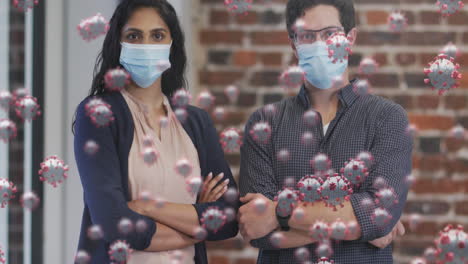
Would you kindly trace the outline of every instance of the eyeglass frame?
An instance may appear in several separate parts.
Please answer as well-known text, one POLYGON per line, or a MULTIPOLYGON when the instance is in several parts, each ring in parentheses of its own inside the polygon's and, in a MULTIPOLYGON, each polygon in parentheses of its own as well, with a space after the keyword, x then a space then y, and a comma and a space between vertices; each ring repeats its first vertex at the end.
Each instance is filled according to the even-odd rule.
MULTIPOLYGON (((339 29, 335 32, 343 32, 344 34, 345 30, 344 27, 334 26, 330 26, 325 28, 317 30, 307 30, 301 29, 300 32, 314 33, 315 35, 315 41, 311 43, 315 43, 318 40, 317 35, 317 33, 324 32, 325 30, 334 29, 339 29)), ((297 37, 297 32, 293 32, 295 33, 289 35, 289 37, 296 45, 298 44, 297 37)), ((326 41, 328 38, 323 40, 321 35, 320 38, 322 41, 326 41)))

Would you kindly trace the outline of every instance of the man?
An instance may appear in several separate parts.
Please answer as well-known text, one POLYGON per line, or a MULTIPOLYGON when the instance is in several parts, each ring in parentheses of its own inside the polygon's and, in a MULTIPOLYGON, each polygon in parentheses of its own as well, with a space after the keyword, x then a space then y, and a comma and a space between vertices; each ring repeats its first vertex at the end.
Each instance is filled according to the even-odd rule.
POLYGON ((318 219, 330 224, 339 218, 346 223, 357 223, 353 231, 349 233, 343 241, 328 243, 334 251, 330 258, 339 264, 393 263, 391 243, 397 234, 404 235, 404 227, 399 221, 406 199, 409 186, 405 180, 411 171, 413 140, 406 132, 409 123, 405 110, 395 103, 374 95, 356 93, 348 76, 347 61, 332 63, 326 52, 325 40, 336 32, 345 32, 353 45, 356 39, 355 14, 353 0, 289 0, 286 13, 287 25, 293 50, 307 78, 298 95, 274 104, 274 110, 270 107, 257 110, 250 118, 246 125, 243 145, 241 149, 240 188, 241 201, 244 205, 239 209, 239 221, 241 233, 245 239, 260 250, 258 263, 301 263, 293 256, 297 247, 306 247, 312 253, 309 261, 316 262, 319 257, 315 252, 318 242, 309 235, 310 228, 318 219), (273 199, 291 178, 297 183, 303 176, 315 173, 311 161, 318 153, 325 153, 331 160, 331 168, 338 173, 346 161, 357 156, 361 151, 369 151, 375 160, 368 168, 368 175, 361 184, 353 187, 353 193, 335 211, 319 201, 310 205, 299 203, 287 213, 281 213, 273 199), (395 195, 395 204, 384 209, 389 213, 385 225, 375 222, 373 214, 381 205, 374 202, 378 198, 379 184, 393 188, 395 195), (255 124, 266 123, 271 127, 271 135, 268 141, 263 142, 255 137, 255 124), (314 111, 319 118, 316 124, 311 126, 304 122, 304 114, 310 110, 314 111), (281 234, 283 239, 273 245, 271 237, 275 233, 281 234), (341 76, 343 85, 333 85, 333 80, 341 76), (315 143, 308 142, 311 134, 315 143), (297 217, 293 216, 295 212, 303 212, 297 217), (294 25, 301 25, 300 31, 294 25))

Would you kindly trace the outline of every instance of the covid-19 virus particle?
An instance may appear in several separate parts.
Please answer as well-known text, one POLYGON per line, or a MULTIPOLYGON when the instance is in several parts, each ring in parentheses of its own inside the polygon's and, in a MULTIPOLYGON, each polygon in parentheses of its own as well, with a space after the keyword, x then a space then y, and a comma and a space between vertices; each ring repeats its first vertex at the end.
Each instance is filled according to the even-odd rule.
POLYGON ((458 140, 464 140, 466 137, 466 131, 464 127, 460 125, 456 125, 458 126, 453 127, 450 132, 450 136, 458 140))
POLYGON ((313 175, 306 175, 298 182, 297 187, 301 195, 301 200, 305 202, 313 203, 316 202, 321 201, 321 194, 320 192, 323 181, 322 179, 313 175))
POLYGON ((271 135, 271 131, 272 131, 270 126, 269 123, 265 122, 256 122, 252 127, 250 131, 250 135, 256 142, 264 144, 268 143, 270 139, 271 135))
POLYGON ((333 63, 339 62, 343 62, 347 61, 349 57, 352 53, 351 46, 351 39, 341 32, 339 32, 332 35, 332 36, 327 39, 326 43, 328 47, 328 55, 330 59, 331 59, 333 63))
POLYGON ((102 229, 99 225, 93 225, 88 228, 87 233, 88 238, 92 240, 99 240, 103 238, 104 237, 104 233, 102 229))
POLYGON ((364 79, 359 79, 353 83, 353 91, 358 95, 363 96, 371 93, 371 86, 368 80, 364 79))
POLYGON ((109 249, 108 254, 111 260, 116 264, 125 264, 133 251, 130 247, 130 246, 126 241, 120 240, 118 240, 111 244, 109 249))
POLYGON ((426 248, 423 254, 423 257, 431 264, 435 263, 437 259, 437 250, 433 247, 429 247, 427 248, 426 248))
POLYGON ((179 175, 185 178, 187 178, 190 176, 191 176, 193 168, 192 165, 189 160, 188 160, 184 158, 177 161, 175 167, 175 172, 179 175))
POLYGON ((359 70, 360 74, 368 76, 375 74, 378 70, 379 69, 379 65, 376 61, 375 59, 368 57, 362 59, 359 66, 359 70))
POLYGON ((222 132, 220 136, 220 143, 224 151, 228 153, 238 152, 242 143, 242 138, 238 129, 234 128, 228 128, 223 131, 222 132))
POLYGON ((77 27, 79 33, 84 40, 89 41, 90 41, 97 38, 102 35, 105 35, 109 29, 109 24, 107 20, 99 13, 94 16, 84 19, 77 27))
POLYGON ((213 114, 215 121, 219 122, 223 122, 226 119, 227 115, 226 109, 224 107, 218 106, 213 110, 213 114))
POLYGON ((85 153, 86 153, 91 156, 95 155, 99 150, 99 146, 97 142, 93 140, 89 140, 85 143, 84 148, 85 153))
POLYGON ((351 182, 352 185, 356 187, 360 186, 362 182, 366 179, 369 174, 368 170, 363 161, 354 159, 349 160, 351 161, 345 163, 345 165, 341 170, 341 174, 346 177, 347 180, 351 182))
POLYGON ((142 151, 141 155, 145 164, 151 167, 152 166, 156 163, 159 157, 159 153, 154 147, 148 146, 150 147, 145 147, 142 151))
POLYGON ((324 241, 320 241, 317 245, 315 252, 318 257, 324 257, 328 258, 332 256, 333 253, 333 249, 331 244, 329 240, 322 240, 324 241))
POLYGON ((12 94, 8 91, 0 91, 0 108, 4 109, 4 110, 8 111, 10 107, 13 103, 13 98, 12 94))
POLYGON ((348 227, 344 222, 339 219, 336 220, 330 224, 330 238, 337 240, 344 240, 348 235, 349 234, 348 227))
POLYGON ((374 195, 377 197, 375 201, 375 204, 384 208, 390 208, 397 204, 398 204, 398 198, 393 188, 389 187, 385 188, 383 188, 377 191, 378 192, 374 195))
POLYGON ((435 4, 439 7, 439 11, 443 17, 447 17, 454 14, 459 11, 463 9, 464 5, 464 4, 462 0, 438 0, 435 4))
POLYGON ((126 218, 122 218, 119 222, 117 226, 120 233, 126 235, 133 231, 134 227, 134 225, 133 223, 130 219, 126 218))
POLYGON ((215 103, 215 97, 208 91, 204 91, 200 93, 197 99, 198 106, 207 111, 212 108, 215 103))
POLYGON ((15 198, 15 194, 17 191, 17 189, 13 182, 9 181, 8 180, 4 178, 0 178, 0 208, 4 208, 11 200, 15 198))
POLYGON ((235 14, 246 15, 251 8, 253 1, 254 0, 224 0, 225 5, 229 11, 235 13, 235 14))
POLYGON ((348 200, 353 191, 350 182, 343 176, 336 173, 333 175, 328 177, 324 182, 321 189, 321 193, 324 203, 325 201, 326 206, 331 207, 336 211, 339 204, 342 208, 344 202, 348 200))
POLYGON ((217 207, 209 207, 203 212, 201 220, 202 226, 206 229, 215 233, 226 224, 226 216, 223 211, 222 211, 217 207))
POLYGON ((317 264, 334 264, 334 261, 332 260, 327 259, 329 258, 324 257, 320 258, 317 262, 317 264))
MULTIPOLYGON (((101 101, 102 103, 97 104, 90 108, 89 112, 89 116, 93 124, 98 128, 107 126, 112 122, 116 119, 115 118, 110 105, 101 101)), ((87 104, 93 103, 97 103, 99 99, 95 101, 91 101, 87 104)))
POLYGON ((310 252, 308 248, 304 247, 300 247, 295 250, 294 253, 295 258, 298 262, 303 263, 309 260, 310 258, 310 252))
POLYGON ((327 240, 330 238, 330 229, 328 224, 322 221, 317 220, 310 228, 309 230, 309 234, 312 239, 316 241, 320 241, 327 240))
POLYGON ((237 102, 239 95, 240 92, 238 87, 234 85, 230 85, 225 88, 224 93, 230 103, 233 104, 237 102))
POLYGON ((182 124, 186 121, 188 117, 188 113, 186 109, 184 108, 176 108, 174 112, 174 115, 177 120, 182 124))
POLYGON ((292 214, 292 212, 297 205, 299 200, 300 200, 300 195, 297 191, 290 188, 284 188, 281 192, 280 190, 278 194, 275 198, 275 201, 277 201, 277 206, 276 210, 279 215, 282 216, 287 216, 292 214))
POLYGON ((468 235, 463 229, 461 225, 456 226, 448 225, 440 232, 439 236, 435 241, 437 252, 438 258, 442 263, 447 264, 464 264, 468 262, 468 235))
POLYGON ((30 121, 35 119, 36 117, 41 115, 40 107, 38 103, 37 102, 37 98, 33 97, 29 95, 27 95, 16 101, 15 108, 17 116, 21 119, 25 121, 30 121))
POLYGON ((394 11, 393 13, 392 11, 388 17, 388 21, 387 21, 389 29, 393 32, 398 33, 404 31, 408 25, 408 21, 405 15, 405 14, 400 11, 394 11))
POLYGON ((13 139, 17 136, 17 129, 16 124, 12 121, 8 119, 0 119, 0 141, 2 141, 5 143, 6 143, 13 139))
POLYGON ((138 219, 135 225, 135 230, 139 233, 143 233, 147 231, 148 227, 147 223, 144 220, 140 219, 139 221, 138 219))
POLYGON ((30 191, 24 193, 23 194, 20 199, 20 202, 23 208, 31 211, 35 210, 39 205, 40 204, 40 200, 38 196, 34 192, 30 191))
POLYGON ((411 264, 427 264, 427 261, 423 258, 418 257, 413 259, 412 259, 410 263, 411 264))
POLYGON ((1 245, 0 247, 0 263, 5 263, 6 261, 5 255, 3 251, 2 250, 1 245))
POLYGON ((331 161, 327 155, 322 153, 318 153, 310 162, 311 166, 314 170, 315 171, 315 175, 319 175, 321 177, 329 171, 331 167, 331 161))
POLYGON ((80 250, 76 253, 75 258, 75 264, 88 264, 90 262, 91 258, 87 252, 83 250, 80 250))
POLYGON ((312 132, 308 131, 307 131, 302 134, 301 141, 303 145, 308 146, 312 145, 314 142, 314 136, 312 132))
POLYGON ((461 54, 461 53, 457 46, 456 46, 451 42, 449 42, 440 52, 440 54, 444 54, 445 55, 449 58, 457 59, 461 54))
POLYGON ((104 77, 105 85, 106 89, 110 91, 120 91, 124 89, 130 82, 130 77, 129 73, 125 70, 121 68, 115 68, 117 69, 112 69, 108 71, 104 77))
POLYGON ((271 236, 269 240, 273 247, 277 248, 281 248, 281 247, 286 241, 286 237, 280 232, 274 232, 271 236))
POLYGON ((317 112, 313 110, 309 110, 305 112, 303 116, 303 120, 304 124, 310 127, 315 126, 320 122, 320 118, 317 112))
POLYGON ((172 102, 176 108, 184 108, 188 105, 189 105, 192 99, 192 97, 188 91, 184 89, 178 89, 180 90, 176 91, 172 97, 172 102))
POLYGON ((186 188, 189 193, 193 196, 197 195, 198 194, 203 183, 201 177, 197 176, 192 176, 186 180, 186 188))
POLYGON ((279 82, 283 88, 287 91, 289 91, 297 88, 302 85, 305 79, 305 73, 300 66, 292 66, 288 68, 283 72, 282 73, 279 78, 279 82))
POLYGON ((440 55, 436 56, 435 60, 428 64, 428 68, 423 69, 427 77, 424 81, 427 84, 431 84, 434 90, 438 90, 439 95, 443 94, 451 88, 457 88, 459 85, 458 80, 462 78, 462 74, 458 70, 460 67, 460 65, 455 63, 453 58, 449 58, 445 55, 440 55))
POLYGON ((383 228, 390 223, 391 219, 393 218, 392 216, 386 209, 382 208, 378 207, 380 208, 375 208, 374 212, 373 212, 371 217, 374 223, 377 227, 382 229, 383 228))
POLYGON ((49 156, 40 164, 41 170, 40 168, 38 172, 40 176, 40 181, 45 181, 51 185, 55 188, 60 184, 68 177, 67 173, 69 169, 67 165, 60 159, 56 156, 49 156))
POLYGON ((374 162, 374 158, 372 154, 373 153, 371 153, 367 151, 361 151, 356 157, 356 159, 361 161, 364 162, 365 167, 368 169, 372 166, 374 162))
POLYGON ((13 0, 13 6, 19 10, 23 12, 25 12, 29 10, 30 9, 34 8, 34 6, 39 4, 39 0, 13 0))
POLYGON ((287 163, 290 160, 291 156, 291 155, 288 149, 282 148, 284 149, 280 149, 276 154, 276 158, 279 162, 283 163, 287 163))

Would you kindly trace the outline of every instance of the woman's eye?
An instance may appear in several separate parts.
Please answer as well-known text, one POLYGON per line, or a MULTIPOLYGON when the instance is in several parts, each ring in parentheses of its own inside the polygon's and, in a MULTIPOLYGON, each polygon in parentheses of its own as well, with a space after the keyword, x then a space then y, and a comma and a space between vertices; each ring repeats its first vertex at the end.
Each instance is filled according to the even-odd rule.
POLYGON ((127 34, 127 39, 130 40, 135 40, 139 37, 135 34, 129 34, 128 36, 127 34))
POLYGON ((160 41, 164 39, 164 34, 162 33, 156 33, 152 36, 157 40, 160 41))

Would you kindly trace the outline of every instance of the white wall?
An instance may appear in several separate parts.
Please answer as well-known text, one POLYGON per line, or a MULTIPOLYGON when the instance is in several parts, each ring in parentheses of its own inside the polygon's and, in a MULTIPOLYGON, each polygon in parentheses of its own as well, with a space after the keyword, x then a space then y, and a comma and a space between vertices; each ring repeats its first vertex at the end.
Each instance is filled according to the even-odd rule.
MULTIPOLYGON (((46 87, 44 112, 45 124, 45 156, 55 154, 62 158, 70 166, 69 177, 61 187, 55 189, 46 184, 44 198, 44 232, 45 242, 44 263, 51 264, 71 263, 76 251, 83 207, 81 185, 77 171, 73 151, 73 136, 71 132, 72 119, 77 105, 87 94, 91 85, 93 69, 96 57, 102 45, 103 37, 89 43, 81 39, 76 29, 76 25, 84 18, 94 15, 99 12, 109 19, 114 11, 117 1, 113 0, 98 1, 94 0, 47 0, 46 5, 46 87)), ((192 53, 191 2, 186 0, 169 0, 177 10, 187 38, 187 51, 190 57, 192 53)), ((194 74, 192 68, 188 74, 189 82, 193 83, 194 74)))

